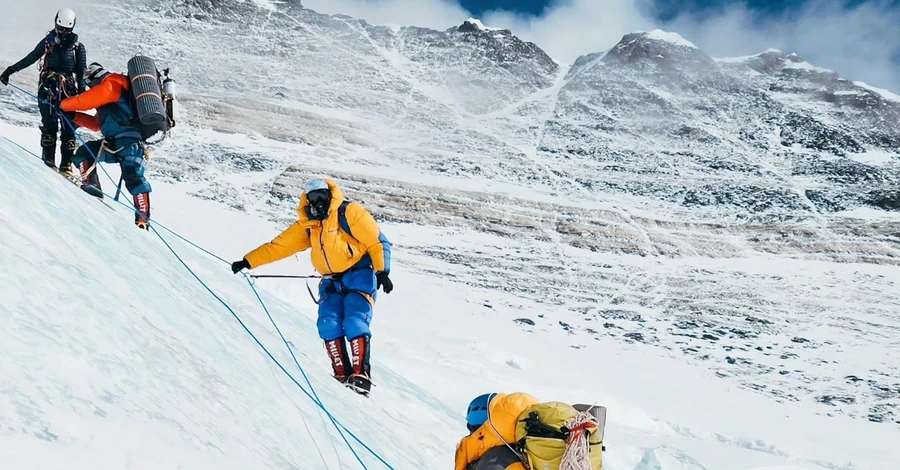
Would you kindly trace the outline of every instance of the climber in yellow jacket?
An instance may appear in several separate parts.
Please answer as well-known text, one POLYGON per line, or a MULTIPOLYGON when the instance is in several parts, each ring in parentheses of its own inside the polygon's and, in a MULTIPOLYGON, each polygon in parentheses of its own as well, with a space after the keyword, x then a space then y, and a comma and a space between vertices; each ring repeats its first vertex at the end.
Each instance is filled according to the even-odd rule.
POLYGON ((311 248, 311 260, 314 267, 323 277, 319 286, 318 333, 325 342, 326 350, 332 363, 335 378, 367 396, 371 386, 370 349, 370 325, 378 288, 389 294, 394 287, 389 277, 391 262, 391 245, 370 213, 359 204, 345 201, 342 191, 334 181, 329 179, 315 179, 309 181, 300 199, 298 210, 299 219, 276 238, 245 255, 242 260, 232 263, 232 270, 235 274, 243 269, 252 269, 288 257, 311 248), (345 337, 349 341, 352 360, 348 355, 345 337))
POLYGON ((526 470, 519 456, 513 448, 516 444, 516 428, 519 416, 527 408, 538 403, 536 397, 523 393, 504 394, 500 393, 488 393, 475 398, 469 405, 466 419, 470 435, 462 439, 457 446, 455 457, 455 470, 526 470))

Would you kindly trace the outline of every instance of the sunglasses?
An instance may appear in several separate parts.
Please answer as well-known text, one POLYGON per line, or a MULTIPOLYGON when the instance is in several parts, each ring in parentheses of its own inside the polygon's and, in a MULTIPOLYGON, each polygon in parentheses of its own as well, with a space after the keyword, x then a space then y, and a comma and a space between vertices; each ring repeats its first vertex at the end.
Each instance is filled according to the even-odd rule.
POLYGON ((60 26, 56 26, 55 31, 59 34, 70 34, 72 33, 74 28, 69 28, 60 26))

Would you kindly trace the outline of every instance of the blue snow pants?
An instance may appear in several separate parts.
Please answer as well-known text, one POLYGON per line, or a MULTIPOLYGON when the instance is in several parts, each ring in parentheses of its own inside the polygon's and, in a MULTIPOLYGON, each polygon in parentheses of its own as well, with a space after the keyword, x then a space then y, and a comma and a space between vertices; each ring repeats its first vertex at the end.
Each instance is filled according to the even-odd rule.
POLYGON ((376 294, 376 277, 373 269, 369 267, 348 270, 336 279, 323 279, 319 286, 320 304, 319 302, 317 326, 320 338, 325 341, 334 340, 343 337, 353 339, 362 336, 372 337, 369 327, 371 322, 376 294))
POLYGON ((122 173, 124 183, 128 191, 133 195, 151 192, 152 188, 144 176, 145 166, 143 147, 138 141, 130 139, 123 139, 119 141, 91 141, 79 147, 73 157, 73 164, 78 165, 87 160, 89 164, 93 164, 94 159, 91 155, 96 155, 101 163, 119 163, 122 173))

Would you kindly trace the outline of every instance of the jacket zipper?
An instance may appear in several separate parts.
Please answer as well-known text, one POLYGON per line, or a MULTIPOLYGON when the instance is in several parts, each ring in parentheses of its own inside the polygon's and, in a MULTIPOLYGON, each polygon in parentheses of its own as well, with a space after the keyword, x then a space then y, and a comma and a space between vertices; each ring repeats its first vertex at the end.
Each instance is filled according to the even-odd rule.
POLYGON ((320 226, 320 234, 319 238, 320 248, 327 266, 330 274, 334 274, 334 272, 330 265, 330 263, 327 257, 327 252, 325 249, 323 241, 324 227, 324 223, 319 222, 320 226))

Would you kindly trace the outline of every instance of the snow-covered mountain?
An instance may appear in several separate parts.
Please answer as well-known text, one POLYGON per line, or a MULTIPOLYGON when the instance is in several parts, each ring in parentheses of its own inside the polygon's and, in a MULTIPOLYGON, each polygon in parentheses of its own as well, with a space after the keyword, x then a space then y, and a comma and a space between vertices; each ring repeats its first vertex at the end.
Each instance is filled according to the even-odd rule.
MULTIPOLYGON (((79 29, 92 57, 113 69, 139 50, 174 68, 184 114, 175 136, 155 151, 149 170, 154 183, 282 224, 292 220, 300 184, 313 173, 333 175, 396 233, 398 269, 418 282, 471 293, 451 309, 433 312, 433 299, 402 297, 386 305, 381 327, 397 346, 424 335, 395 326, 387 311, 401 310, 417 322, 440 324, 446 315, 463 315, 468 323, 519 339, 495 365, 526 370, 513 383, 559 394, 560 387, 536 385, 528 374, 544 374, 523 343, 564 355, 635 353, 628 365, 684 363, 678 390, 722 405, 732 393, 777 416, 831 416, 814 422, 822 432, 851 424, 872 443, 895 436, 900 422, 900 365, 890 353, 900 340, 898 173, 900 158, 900 98, 807 63, 800 56, 772 50, 745 58, 712 58, 677 34, 658 31, 632 33, 610 48, 562 65, 509 31, 486 28, 474 19, 443 31, 406 26, 376 26, 355 18, 317 14, 294 1, 253 3, 233 0, 131 0, 109 4, 79 3, 79 29), (109 18, 133 17, 109 29, 109 18)), ((876 453, 865 459, 869 444, 849 437, 847 453, 799 443, 780 430, 774 441, 754 436, 758 423, 728 424, 716 419, 699 427, 729 443, 796 459, 808 468, 881 468, 897 456, 876 453)), ((634 380, 637 390, 616 388, 610 396, 639 395, 641 408, 666 396, 649 365, 646 371, 617 370, 616 380, 634 380)), ((698 462, 637 467, 641 452, 622 451, 609 468, 743 468, 674 446, 698 462)), ((34 125, 37 107, 22 95, 1 91, 0 119, 19 126, 34 125)), ((443 387, 503 386, 472 360, 480 374, 447 373, 464 381, 436 380, 443 387)), ((414 384, 457 408, 464 405, 464 393, 443 396, 429 383, 434 366, 413 367, 401 366, 428 373, 414 384)), ((414 355, 449 366, 453 354, 413 343, 414 355)), ((303 289, 276 288, 289 300, 303 302, 303 289)), ((445 334, 436 326, 427 333, 467 338, 463 325, 445 334)), ((465 357, 469 347, 448 339, 443 345, 465 357)), ((809 425, 787 426, 780 417, 777 426, 801 435, 809 425)), ((14 60, 26 52, 1 49, 0 60, 14 60)), ((694 402, 685 420, 700 420, 702 406, 694 402)), ((472 347, 476 354, 490 349, 495 335, 472 347)), ((681 427, 684 416, 667 416, 666 426, 681 427)), ((13 80, 30 86, 34 78, 23 72, 13 80)), ((693 428, 675 431, 680 436, 703 434, 693 428)), ((650 414, 657 419, 671 411, 666 407, 650 414)), ((236 257, 246 248, 226 244, 236 257)), ((179 217, 174 204, 164 215, 179 217)))

